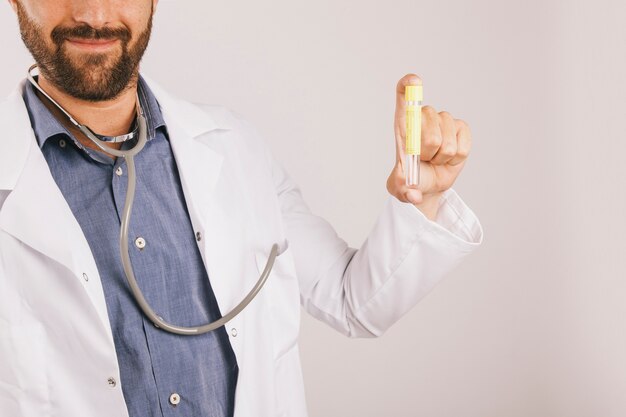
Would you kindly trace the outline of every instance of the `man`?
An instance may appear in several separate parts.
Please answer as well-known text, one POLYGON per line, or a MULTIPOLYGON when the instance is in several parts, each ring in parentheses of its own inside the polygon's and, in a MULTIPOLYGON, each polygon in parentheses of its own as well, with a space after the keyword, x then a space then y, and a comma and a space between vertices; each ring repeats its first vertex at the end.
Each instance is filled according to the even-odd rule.
POLYGON ((8 0, 18 16, 21 34, 40 71, 33 84, 25 80, 0 106, 0 122, 5 131, 0 140, 0 416, 95 416, 306 416, 306 411, 297 341, 301 303, 309 313, 350 337, 379 337, 482 241, 482 228, 477 218, 451 187, 466 162, 471 140, 468 124, 427 106, 424 110, 421 186, 406 188, 402 169, 404 128, 404 87, 422 82, 412 73, 398 81, 395 126, 397 161, 387 182, 389 198, 369 237, 358 251, 346 244, 326 221, 309 212, 297 186, 271 154, 264 140, 238 115, 218 106, 199 106, 174 98, 138 74, 139 63, 149 39, 156 0, 55 0, 8 0), (214 331, 192 336, 173 335, 154 325, 143 313, 128 287, 118 247, 120 221, 128 185, 127 162, 112 152, 131 149, 136 144, 137 100, 147 120, 147 143, 135 158, 138 181, 129 235, 130 257, 143 295, 162 320, 182 326, 198 326, 218 319, 235 307, 263 272, 273 242, 282 250, 262 291, 239 315, 214 331), (109 143, 105 152, 73 125, 62 109, 104 139, 130 134, 130 140, 109 143))

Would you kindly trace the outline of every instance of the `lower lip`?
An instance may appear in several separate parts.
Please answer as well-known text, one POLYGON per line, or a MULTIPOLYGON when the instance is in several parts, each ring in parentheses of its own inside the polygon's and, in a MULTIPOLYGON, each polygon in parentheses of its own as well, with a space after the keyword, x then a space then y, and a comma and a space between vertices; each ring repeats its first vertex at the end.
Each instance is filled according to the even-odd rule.
POLYGON ((99 41, 95 42, 85 41, 80 41, 68 39, 67 41, 71 44, 75 46, 80 48, 94 51, 103 50, 107 49, 116 44, 118 40, 114 40, 103 42, 99 41))

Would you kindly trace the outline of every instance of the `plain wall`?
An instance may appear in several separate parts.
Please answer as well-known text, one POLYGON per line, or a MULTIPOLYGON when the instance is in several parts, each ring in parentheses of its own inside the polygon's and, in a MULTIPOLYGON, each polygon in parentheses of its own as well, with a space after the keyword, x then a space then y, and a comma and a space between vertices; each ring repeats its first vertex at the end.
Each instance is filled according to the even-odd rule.
MULTIPOLYGON (((189 0, 161 2, 142 71, 186 99, 224 105, 246 116, 258 128, 297 183, 312 211, 328 219, 351 246, 359 248, 369 232, 386 198, 385 182, 394 162, 393 118, 396 81, 409 72, 423 78, 425 103, 469 122, 473 137, 473 151, 454 188, 478 216, 485 230, 485 243, 380 339, 348 339, 305 314, 302 325, 301 348, 309 411, 312 417, 389 415, 443 417, 534 416, 609 417, 626 416, 626 256, 623 242, 626 230, 625 152, 626 88, 626 7, 624 1, 475 1, 355 0, 210 2, 189 0)), ((32 61, 20 40, 16 20, 7 2, 0 7, 0 25, 3 38, 0 95, 9 94, 32 61)))

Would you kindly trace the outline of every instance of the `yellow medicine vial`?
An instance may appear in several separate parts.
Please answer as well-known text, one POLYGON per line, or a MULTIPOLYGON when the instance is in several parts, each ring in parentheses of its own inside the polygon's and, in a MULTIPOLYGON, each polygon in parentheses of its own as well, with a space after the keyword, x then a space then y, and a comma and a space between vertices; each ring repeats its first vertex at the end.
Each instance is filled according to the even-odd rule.
POLYGON ((410 85, 405 87, 406 127, 405 164, 405 171, 406 185, 419 185, 419 163, 421 151, 421 127, 422 121, 421 112, 423 96, 423 85, 410 85))

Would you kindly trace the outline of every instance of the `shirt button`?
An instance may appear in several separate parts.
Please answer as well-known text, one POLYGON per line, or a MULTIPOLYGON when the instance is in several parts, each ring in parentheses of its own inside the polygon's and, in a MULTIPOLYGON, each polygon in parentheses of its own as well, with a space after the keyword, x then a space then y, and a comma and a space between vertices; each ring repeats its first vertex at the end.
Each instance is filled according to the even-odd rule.
POLYGON ((60 139, 59 141, 59 145, 61 148, 65 148, 66 144, 66 141, 64 139, 60 139))
POLYGON ((121 167, 119 167, 115 170, 115 174, 119 176, 122 176, 123 175, 123 171, 121 167))
POLYGON ((238 333, 236 328, 232 328, 231 331, 231 335, 234 337, 236 337, 238 333))
POLYGON ((199 241, 203 238, 202 237, 201 232, 196 232, 196 240, 199 241))
POLYGON ((82 275, 85 281, 88 281, 89 279, 88 275, 85 273, 82 274, 82 275))
POLYGON ((144 238, 140 237, 138 237, 135 241, 135 246, 141 250, 144 248, 145 248, 146 242, 144 238))
POLYGON ((169 398, 169 402, 174 406, 178 405, 180 402, 180 395, 177 393, 172 393, 169 398))
POLYGON ((113 377, 109 377, 107 381, 109 386, 112 388, 114 388, 116 385, 116 381, 113 377))

